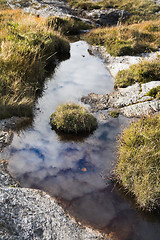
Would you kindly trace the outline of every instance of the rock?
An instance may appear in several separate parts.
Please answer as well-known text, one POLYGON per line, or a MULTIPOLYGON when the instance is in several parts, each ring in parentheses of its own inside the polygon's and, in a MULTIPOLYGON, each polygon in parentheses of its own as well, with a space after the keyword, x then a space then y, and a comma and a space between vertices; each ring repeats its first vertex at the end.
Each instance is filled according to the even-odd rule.
POLYGON ((125 19, 128 18, 131 14, 127 11, 111 8, 107 9, 96 9, 89 11, 83 11, 83 15, 85 18, 89 18, 91 20, 95 23, 104 26, 110 26, 115 25, 119 22, 120 22, 125 19))
POLYGON ((108 94, 104 95, 97 94, 93 93, 91 93, 86 97, 82 97, 81 100, 83 102, 86 104, 89 104, 94 112, 101 110, 108 109, 108 102, 109 96, 108 94))
POLYGON ((151 97, 146 95, 151 89, 155 87, 160 86, 160 81, 154 81, 142 84, 141 85, 137 83, 131 86, 129 86, 125 88, 120 88, 113 92, 109 94, 104 95, 100 95, 92 93, 87 96, 82 98, 81 101, 87 104, 90 104, 91 108, 91 111, 95 111, 104 110, 109 108, 113 108, 120 109, 121 113, 128 117, 140 117, 143 115, 148 115, 154 112, 158 112, 160 110, 159 107, 160 100, 154 99, 151 97))
POLYGON ((32 240, 30 239, 52 240, 59 240, 63 239, 68 240, 74 240, 104 239, 108 239, 86 227, 79 226, 76 222, 67 215, 65 213, 61 206, 57 204, 57 202, 46 194, 39 190, 35 190, 22 188, 0 188, 0 206, 1 210, 0 217, 1 232, 0 239, 11 239, 20 240, 25 239, 32 240))
POLYGON ((66 214, 62 207, 52 198, 50 196, 39 190, 36 190, 18 187, 17 182, 11 177, 6 169, 7 165, 6 161, 1 161, 0 166, 0 229, 1 227, 0 236, 0 240, 23 240, 21 239, 30 240, 52 240, 63 240, 61 239, 70 240, 77 240, 104 239, 109 240, 108 237, 87 227, 80 226, 76 221, 66 214))
POLYGON ((13 133, 11 131, 7 132, 3 131, 0 131, 0 153, 4 147, 10 144, 11 144, 13 137, 13 133))
POLYGON ((68 1, 48 0, 44 1, 36 0, 30 0, 26 2, 23 0, 16 0, 18 1, 11 0, 7 0, 8 5, 12 8, 22 8, 24 12, 30 13, 34 14, 38 16, 42 16, 46 17, 51 16, 56 16, 65 18, 66 17, 76 17, 76 18, 88 23, 93 23, 105 26, 108 25, 114 25, 130 16, 129 12, 117 9, 110 8, 105 10, 97 9, 90 11, 83 10, 70 8, 67 2, 68 1))
POLYGON ((32 120, 31 118, 25 117, 14 117, 13 115, 13 117, 6 119, 0 120, 0 130, 4 131, 8 131, 10 129, 16 129, 23 126, 30 124, 31 124, 32 120))
POLYGON ((46 17, 56 15, 54 16, 65 17, 70 15, 70 9, 67 3, 64 1, 44 0, 46 1, 36 0, 31 0, 27 1, 19 0, 16 1, 12 0, 7 0, 8 5, 12 8, 22 8, 24 12, 32 13, 33 14, 46 17))
POLYGON ((7 165, 8 165, 6 160, 0 160, 0 187, 8 187, 13 186, 18 187, 19 185, 12 177, 7 170, 7 165))
POLYGON ((160 51, 149 53, 145 53, 141 54, 138 56, 120 56, 114 57, 107 53, 106 48, 103 46, 90 46, 91 49, 90 49, 93 53, 93 54, 97 55, 101 58, 103 59, 103 60, 106 64, 106 66, 110 72, 113 77, 114 77, 117 75, 118 71, 123 70, 129 68, 129 66, 140 62, 144 59, 152 60, 156 58, 157 58, 157 54, 160 55, 160 51))
POLYGON ((160 100, 154 99, 155 100, 144 102, 138 103, 133 105, 127 106, 123 108, 119 109, 121 110, 119 111, 127 117, 140 117, 150 115, 156 112, 159 112, 160 110, 160 100))

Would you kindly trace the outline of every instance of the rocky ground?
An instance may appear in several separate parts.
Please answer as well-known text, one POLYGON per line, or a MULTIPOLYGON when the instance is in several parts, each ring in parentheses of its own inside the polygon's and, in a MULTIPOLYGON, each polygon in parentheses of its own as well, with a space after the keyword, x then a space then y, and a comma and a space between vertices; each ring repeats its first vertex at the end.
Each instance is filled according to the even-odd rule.
POLYGON ((46 17, 51 16, 68 17, 70 17, 77 18, 89 23, 93 23, 97 25, 114 25, 116 24, 123 19, 129 18, 130 14, 130 13, 126 11, 121 10, 112 8, 104 10, 98 9, 90 11, 71 8, 65 0, 44 0, 46 1, 38 0, 31 0, 27 1, 21 0, 7 0, 8 5, 12 8, 22 8, 24 12, 26 12, 46 17))
MULTIPOLYGON (((160 111, 160 100, 147 96, 146 95, 151 89, 160 85, 160 81, 153 81, 148 83, 142 84, 141 85, 137 83, 133 85, 126 88, 120 88, 109 94, 104 95, 100 95, 92 93, 87 96, 82 98, 82 102, 91 105, 91 112, 96 112, 108 109, 117 110, 121 113, 127 117, 139 117, 160 111)), ((155 52, 145 54, 141 54, 138 56, 126 56, 114 57, 107 53, 105 47, 97 46, 91 46, 91 50, 93 54, 97 55, 102 58, 108 69, 113 77, 115 77, 118 71, 129 68, 130 65, 138 63, 144 59, 152 60, 156 58, 160 53, 160 51, 153 53, 155 52)), ((108 118, 103 114, 103 120, 108 118)))

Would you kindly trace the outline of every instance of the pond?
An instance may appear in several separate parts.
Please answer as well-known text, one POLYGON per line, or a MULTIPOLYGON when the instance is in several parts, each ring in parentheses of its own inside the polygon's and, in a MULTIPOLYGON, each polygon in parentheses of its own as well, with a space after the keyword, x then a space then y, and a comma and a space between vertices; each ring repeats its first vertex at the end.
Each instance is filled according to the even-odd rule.
POLYGON ((120 115, 117 119, 110 118, 105 122, 100 122, 97 130, 91 135, 87 137, 83 136, 79 138, 66 137, 65 135, 57 135, 55 131, 51 130, 49 122, 50 115, 54 112, 59 104, 67 102, 80 102, 81 97, 91 92, 103 94, 110 93, 113 89, 113 84, 114 80, 110 75, 103 62, 98 57, 94 56, 88 51, 89 47, 85 41, 78 41, 71 44, 71 58, 60 63, 51 77, 46 79, 44 93, 37 101, 33 125, 24 130, 14 134, 12 143, 2 155, 9 160, 8 168, 11 174, 20 182, 21 186, 26 187, 42 189, 57 199, 68 212, 77 220, 108 233, 112 233, 120 240, 158 240, 160 235, 160 227, 159 216, 155 216, 143 215, 136 210, 133 202, 129 199, 114 185, 110 179, 116 160, 116 140, 118 135, 128 122, 126 118, 120 115))

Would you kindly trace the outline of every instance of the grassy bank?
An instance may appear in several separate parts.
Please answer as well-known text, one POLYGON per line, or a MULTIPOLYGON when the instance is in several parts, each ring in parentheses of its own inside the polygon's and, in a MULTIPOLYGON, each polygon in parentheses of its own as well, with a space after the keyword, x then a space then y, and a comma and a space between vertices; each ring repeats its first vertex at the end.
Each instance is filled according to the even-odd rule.
POLYGON ((27 116, 31 114, 33 105, 37 94, 42 88, 46 71, 46 66, 55 60, 61 54, 65 55, 65 54, 69 53, 69 43, 57 32, 53 31, 53 29, 48 27, 46 19, 40 18, 22 13, 20 10, 12 10, 8 9, 6 10, 0 10, 0 23, 1 21, 0 30, 0 73, 1 71, 0 80, 0 118, 9 117, 13 115, 27 116))
POLYGON ((63 18, 57 17, 53 16, 55 17, 49 17, 47 21, 48 28, 49 27, 53 29, 53 30, 57 31, 66 36, 69 35, 73 35, 78 34, 82 31, 80 30, 87 30, 92 28, 93 26, 90 24, 88 24, 78 19, 72 18, 63 18))
POLYGON ((160 81, 160 58, 157 58, 157 59, 150 61, 145 60, 140 63, 136 64, 130 66, 129 69, 119 71, 115 79, 115 86, 118 87, 128 87, 126 86, 132 85, 137 82, 140 83, 144 83, 152 81, 160 81))
POLYGON ((108 28, 109 27, 103 28, 99 28, 91 31, 86 37, 86 39, 90 44, 95 45, 105 46, 108 53, 109 53, 113 56, 134 55, 145 52, 156 51, 160 46, 160 20, 156 21, 147 21, 142 23, 129 25, 130 26, 119 26, 108 28))
POLYGON ((160 206, 160 146, 159 142, 160 136, 160 115, 156 116, 152 116, 145 118, 143 118, 136 123, 133 124, 122 133, 119 142, 119 160, 117 166, 115 170, 116 177, 120 183, 126 190, 130 192, 135 196, 138 206, 145 210, 151 211, 160 206))
POLYGON ((131 12, 131 17, 126 21, 129 23, 136 23, 141 21, 148 20, 153 19, 151 20, 157 19, 158 16, 159 18, 159 14, 156 13, 159 11, 160 11, 160 7, 150 0, 120 0, 122 1, 116 0, 105 0, 98 2, 92 2, 88 0, 80 0, 82 1, 76 0, 68 0, 70 6, 76 8, 78 8, 86 10, 101 9, 112 8, 116 8, 131 12))

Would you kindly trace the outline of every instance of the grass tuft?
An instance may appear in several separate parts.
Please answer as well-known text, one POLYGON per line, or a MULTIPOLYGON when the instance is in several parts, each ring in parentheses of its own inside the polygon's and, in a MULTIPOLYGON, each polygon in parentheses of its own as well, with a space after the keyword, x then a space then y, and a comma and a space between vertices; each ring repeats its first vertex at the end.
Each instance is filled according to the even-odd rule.
POLYGON ((159 81, 160 79, 160 62, 158 57, 157 59, 150 61, 145 60, 140 63, 132 65, 131 65, 129 69, 119 71, 115 79, 115 87, 126 87, 130 85, 132 85, 137 82, 140 83, 146 83, 152 81, 159 81))
POLYGON ((92 25, 90 24, 88 24, 78 19, 72 18, 67 18, 53 17, 49 17, 47 21, 48 27, 54 29, 56 31, 60 32, 61 34, 68 35, 72 35, 79 34, 81 30, 86 30, 91 29, 92 25))
POLYGON ((119 155, 119 160, 115 170, 116 177, 126 190, 130 192, 135 196, 138 206, 144 210, 151 211, 155 209, 160 207, 160 146, 159 142, 160 138, 160 115, 143 118, 126 129, 124 131, 121 135, 119 142, 119 147, 118 151, 119 155))
POLYGON ((98 124, 96 118, 88 112, 85 108, 80 105, 79 105, 72 103, 66 103, 68 104, 59 105, 59 106, 56 110, 51 116, 50 121, 52 127, 57 130, 60 131, 68 133, 75 133, 75 134, 88 132, 92 132, 96 129, 98 124))
POLYGON ((119 111, 117 110, 110 110, 109 112, 108 110, 108 115, 109 115, 114 118, 117 118, 119 115, 119 111))
POLYGON ((149 52, 158 50, 160 46, 160 20, 156 21, 147 21, 142 23, 129 25, 130 26, 119 26, 108 28, 110 27, 103 28, 99 28, 91 31, 86 37, 86 39, 90 44, 95 45, 105 46, 106 49, 108 53, 109 53, 113 56, 134 55, 139 54, 145 52, 149 52))
POLYGON ((158 86, 156 87, 151 89, 147 94, 147 95, 155 98, 160 99, 160 86, 158 86))
POLYGON ((33 106, 38 92, 42 89, 47 66, 62 54, 64 55, 69 53, 69 44, 59 33, 49 29, 45 18, 40 18, 22 13, 20 10, 14 10, 9 9, 0 11, 0 65, 0 103, 1 109, 0 114, 0 118, 4 118, 5 114, 7 116, 12 114, 15 115, 24 113, 29 115, 33 106))

